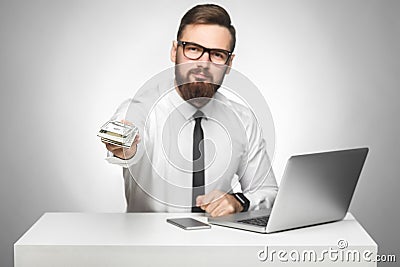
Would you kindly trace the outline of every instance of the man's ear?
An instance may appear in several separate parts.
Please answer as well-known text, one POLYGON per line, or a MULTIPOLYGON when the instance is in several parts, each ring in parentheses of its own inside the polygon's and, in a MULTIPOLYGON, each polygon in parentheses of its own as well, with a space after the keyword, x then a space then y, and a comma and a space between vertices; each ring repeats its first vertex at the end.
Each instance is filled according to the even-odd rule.
POLYGON ((232 62, 235 56, 235 54, 232 54, 229 60, 227 66, 228 64, 228 67, 225 74, 229 74, 231 66, 232 66, 232 62))
POLYGON ((170 54, 170 58, 172 62, 176 63, 176 57, 177 47, 177 43, 178 42, 174 41, 173 40, 170 54))

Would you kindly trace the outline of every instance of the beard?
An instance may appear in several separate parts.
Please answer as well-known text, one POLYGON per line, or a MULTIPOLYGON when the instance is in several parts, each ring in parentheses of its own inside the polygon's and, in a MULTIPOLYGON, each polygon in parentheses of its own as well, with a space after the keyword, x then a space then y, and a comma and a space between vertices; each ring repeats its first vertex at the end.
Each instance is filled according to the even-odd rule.
POLYGON ((178 88, 181 94, 182 98, 186 101, 194 100, 195 99, 208 98, 208 99, 212 98, 220 86, 215 84, 204 82, 190 82, 192 83, 187 83, 179 85, 178 84, 178 88))
POLYGON ((175 68, 175 77, 178 89, 183 99, 193 105, 199 108, 203 106, 208 103, 211 98, 212 98, 219 88, 220 84, 213 83, 213 77, 209 72, 204 69, 198 68, 194 68, 188 71, 186 75, 181 73, 181 68, 176 65, 175 68), (201 73, 205 78, 203 79, 191 80, 189 76, 201 73))

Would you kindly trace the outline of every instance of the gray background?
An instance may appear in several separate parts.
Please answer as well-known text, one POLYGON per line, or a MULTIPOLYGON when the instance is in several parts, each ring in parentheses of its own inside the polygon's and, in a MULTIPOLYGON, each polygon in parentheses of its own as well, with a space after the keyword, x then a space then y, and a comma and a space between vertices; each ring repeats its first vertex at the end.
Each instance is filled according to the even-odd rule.
MULTIPOLYGON (((0 70, 1 166, 0 193, 0 266, 13 266, 13 243, 46 211, 123 212, 125 207, 121 171, 118 167, 109 165, 104 161, 105 151, 95 134, 99 126, 110 117, 119 103, 133 94, 147 79, 171 65, 168 53, 182 14, 196 2, 132 1, 0 1, 0 70)), ((273 163, 279 181, 287 158, 293 154, 360 146, 370 146, 370 152, 351 206, 351 211, 377 243, 381 254, 397 254, 400 246, 399 228, 400 220, 398 207, 400 128, 398 119, 400 91, 400 1, 365 0, 337 1, 294 1, 255 1, 246 4, 226 1, 219 2, 229 10, 238 33, 238 42, 234 67, 246 75, 259 87, 270 106, 276 127, 276 152, 273 163)), ((386 262, 380 266, 396 266, 386 262)))

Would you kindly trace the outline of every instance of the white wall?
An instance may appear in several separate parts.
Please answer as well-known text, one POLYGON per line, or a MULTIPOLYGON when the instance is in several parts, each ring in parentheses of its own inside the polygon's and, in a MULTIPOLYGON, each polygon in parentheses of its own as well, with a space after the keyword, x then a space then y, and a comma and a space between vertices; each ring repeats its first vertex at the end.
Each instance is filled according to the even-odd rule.
MULTIPOLYGON (((104 162, 105 151, 95 134, 99 127, 109 117, 120 102, 133 94, 147 79, 170 66, 169 50, 181 17, 187 9, 194 5, 195 1, 43 1, 0 1, 0 115, 2 126, 0 145, 2 152, 0 164, 0 266, 12 266, 12 245, 45 211, 122 212, 125 208, 121 170, 104 162)), ((279 181, 287 158, 292 154, 369 145, 370 153, 350 209, 379 245, 382 253, 396 253, 399 243, 398 227, 400 220, 396 207, 398 201, 400 130, 397 116, 400 112, 399 98, 400 68, 398 47, 400 47, 400 2, 395 0, 293 1, 256 1, 246 4, 235 1, 218 1, 228 10, 237 29, 237 46, 234 67, 246 75, 259 87, 270 106, 276 128, 277 147, 273 165, 279 181)))

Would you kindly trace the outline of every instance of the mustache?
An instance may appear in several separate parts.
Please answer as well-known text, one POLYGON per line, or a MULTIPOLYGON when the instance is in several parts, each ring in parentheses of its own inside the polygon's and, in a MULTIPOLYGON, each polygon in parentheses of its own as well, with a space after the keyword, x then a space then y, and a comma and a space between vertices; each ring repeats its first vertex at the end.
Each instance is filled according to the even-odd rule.
POLYGON ((194 75, 200 74, 204 75, 207 78, 211 78, 212 80, 213 76, 209 71, 208 69, 202 68, 194 68, 190 70, 189 69, 187 76, 191 75, 192 74, 196 74, 194 75))

